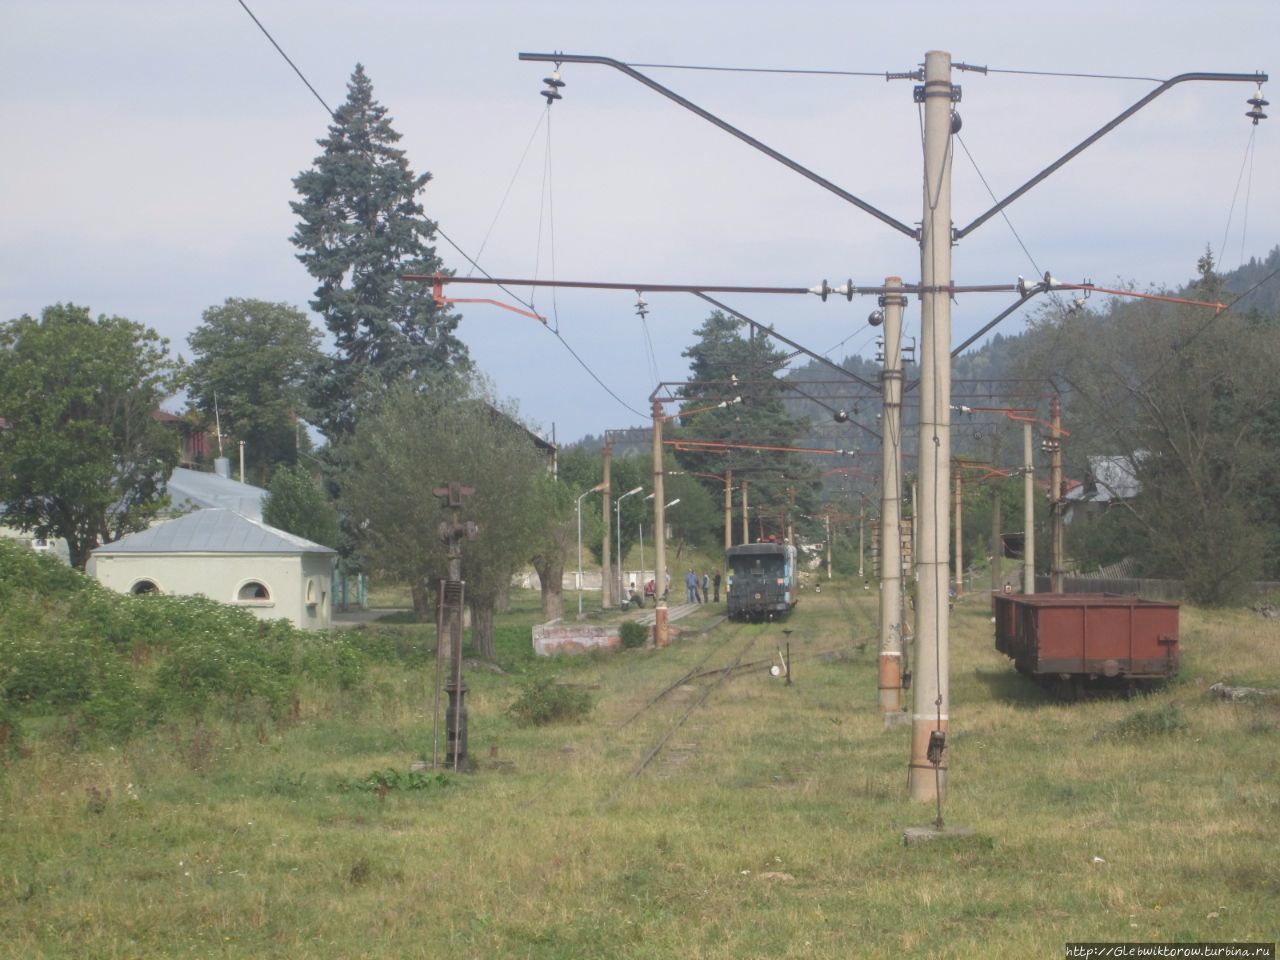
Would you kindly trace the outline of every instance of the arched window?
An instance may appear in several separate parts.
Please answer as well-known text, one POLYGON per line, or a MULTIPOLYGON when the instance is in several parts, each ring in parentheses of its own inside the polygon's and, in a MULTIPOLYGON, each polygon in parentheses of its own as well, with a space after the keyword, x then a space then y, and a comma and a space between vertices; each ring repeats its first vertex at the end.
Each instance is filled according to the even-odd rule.
POLYGON ((308 606, 317 604, 317 592, 316 581, 313 579, 308 579, 306 589, 306 597, 305 602, 308 606))
POLYGON ((269 590, 264 584, 258 581, 248 581, 239 588, 237 596, 238 601, 268 601, 271 599, 269 590))
POLYGON ((140 579, 131 586, 130 593, 135 595, 158 594, 162 591, 154 581, 147 579, 140 579))

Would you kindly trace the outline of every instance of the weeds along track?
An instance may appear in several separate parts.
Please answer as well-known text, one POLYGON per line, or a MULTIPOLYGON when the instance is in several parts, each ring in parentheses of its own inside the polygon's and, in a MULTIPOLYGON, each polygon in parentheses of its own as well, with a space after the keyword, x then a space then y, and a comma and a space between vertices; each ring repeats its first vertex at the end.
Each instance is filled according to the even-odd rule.
POLYGON ((856 644, 877 643, 878 631, 878 609, 875 617, 863 610, 859 610, 849 598, 848 589, 831 590, 850 629, 850 641, 856 644))
MULTIPOLYGON (((644 741, 647 745, 638 761, 632 766, 606 800, 611 802, 632 781, 641 775, 661 753, 694 712, 727 680, 744 669, 743 661, 759 639, 769 631, 770 624, 740 624, 732 627, 726 637, 707 651, 695 664, 652 696, 640 707, 624 719, 609 735, 615 736, 642 716, 651 719, 662 714, 656 736, 644 741), (671 695, 678 691, 685 692, 690 695, 678 702, 671 695)), ((751 661, 751 667, 758 669, 760 664, 774 661, 751 661)))

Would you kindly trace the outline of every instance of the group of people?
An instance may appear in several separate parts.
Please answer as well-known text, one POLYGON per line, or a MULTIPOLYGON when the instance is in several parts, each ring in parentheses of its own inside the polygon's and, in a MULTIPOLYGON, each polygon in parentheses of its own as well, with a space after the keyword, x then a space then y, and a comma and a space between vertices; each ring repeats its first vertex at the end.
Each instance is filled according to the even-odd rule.
MULTIPOLYGON (((691 603, 719 603, 722 578, 718 571, 712 576, 704 573, 699 576, 691 568, 686 575, 687 600, 691 603)), ((644 586, 643 598, 636 588, 635 581, 629 585, 623 607, 642 607, 648 604, 656 605, 656 589, 654 580, 649 579, 644 586)), ((666 576, 666 590, 662 596, 666 598, 670 585, 670 572, 666 576)))
POLYGON ((719 602, 722 579, 718 570, 714 575, 714 579, 704 572, 700 577, 691 568, 686 575, 687 602, 696 603, 719 602), (712 592, 714 588, 714 599, 712 599, 712 592))
MULTIPOLYGON (((636 589, 636 585, 633 580, 627 590, 627 595, 623 605, 625 607, 633 606, 640 608, 648 604, 656 607, 656 586, 653 579, 649 579, 644 586, 643 599, 636 589)), ((665 589, 663 593, 664 600, 669 592, 671 577, 668 571, 665 577, 665 589)))

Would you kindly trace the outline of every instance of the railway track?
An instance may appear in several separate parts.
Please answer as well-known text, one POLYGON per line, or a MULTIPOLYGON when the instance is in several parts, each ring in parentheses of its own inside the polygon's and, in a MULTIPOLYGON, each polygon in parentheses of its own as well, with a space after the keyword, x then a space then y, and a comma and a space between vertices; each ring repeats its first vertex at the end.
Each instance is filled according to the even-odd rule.
MULTIPOLYGON (((703 706, 715 691, 732 678, 765 670, 778 662, 774 654, 766 658, 745 659, 762 639, 771 638, 782 648, 779 624, 735 624, 726 637, 710 649, 694 664, 650 697, 610 731, 613 738, 642 718, 648 719, 650 729, 638 739, 643 744, 638 758, 609 795, 606 802, 615 800, 628 785, 643 774, 670 747, 672 740, 699 708, 703 706), (690 695, 678 700, 671 695, 679 690, 690 695)), ((831 654, 836 651, 824 650, 803 654, 804 659, 831 654)))

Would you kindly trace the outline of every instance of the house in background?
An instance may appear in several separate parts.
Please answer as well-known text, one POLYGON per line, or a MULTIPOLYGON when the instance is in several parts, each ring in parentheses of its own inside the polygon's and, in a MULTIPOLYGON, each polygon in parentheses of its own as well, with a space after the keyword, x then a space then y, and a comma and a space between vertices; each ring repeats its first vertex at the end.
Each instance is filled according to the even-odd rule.
POLYGON ((267 491, 263 488, 231 479, 228 472, 219 472, 228 465, 226 459, 219 459, 215 465, 215 472, 211 473, 180 467, 174 469, 166 485, 171 502, 162 515, 182 514, 201 509, 227 508, 253 520, 262 520, 262 507, 267 491))
POLYGON ((1084 483, 1069 490, 1065 495, 1066 505, 1063 523, 1083 522, 1102 513, 1114 504, 1135 498, 1141 489, 1136 474, 1135 459, 1141 459, 1144 454, 1140 452, 1131 456, 1095 456, 1089 458, 1089 477, 1084 483))
POLYGON ((110 590, 136 594, 157 592, 168 595, 197 595, 246 608, 263 620, 285 619, 302 628, 327 629, 331 621, 331 580, 335 551, 223 507, 201 509, 97 548, 92 554, 87 571, 110 590))
POLYGON ((202 426, 193 416, 182 416, 160 409, 153 411, 152 417, 172 432, 177 440, 180 466, 193 469, 209 461, 212 457, 212 452, 217 443, 216 434, 202 426))

